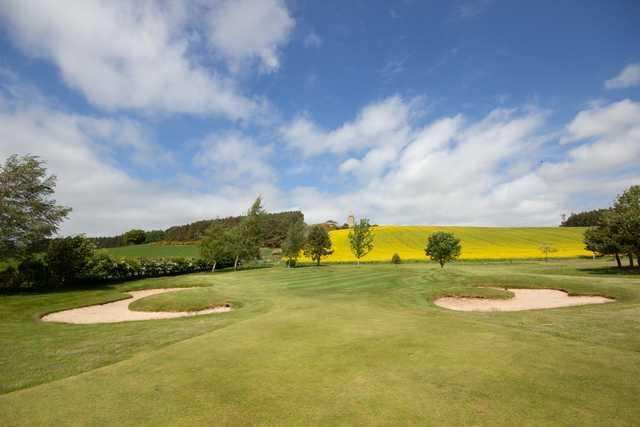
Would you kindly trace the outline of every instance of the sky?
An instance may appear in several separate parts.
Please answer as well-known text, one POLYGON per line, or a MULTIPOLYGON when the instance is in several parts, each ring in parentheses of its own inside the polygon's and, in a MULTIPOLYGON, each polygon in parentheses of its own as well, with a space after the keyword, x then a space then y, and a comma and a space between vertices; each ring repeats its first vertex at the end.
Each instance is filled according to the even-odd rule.
POLYGON ((640 1, 514 1, 494 0, 414 1, 197 0, 189 1, 94 1, 0 0, 0 159, 30 153, 39 156, 58 179, 56 200, 74 209, 61 228, 61 234, 114 235, 132 228, 158 229, 202 219, 242 214, 259 194, 269 211, 302 210, 308 224, 332 219, 343 223, 351 212, 379 224, 519 226, 557 226, 562 214, 609 206, 626 187, 640 183, 640 1))

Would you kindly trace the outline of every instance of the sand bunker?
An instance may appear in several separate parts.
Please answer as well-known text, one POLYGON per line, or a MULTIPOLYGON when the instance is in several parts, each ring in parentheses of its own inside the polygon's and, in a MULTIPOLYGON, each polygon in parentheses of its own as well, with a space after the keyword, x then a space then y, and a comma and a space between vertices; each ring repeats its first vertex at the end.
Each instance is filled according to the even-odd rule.
POLYGON ((165 289, 154 289, 126 292, 133 297, 119 301, 73 309, 48 314, 42 317, 42 321, 82 324, 109 323, 144 320, 165 319, 203 315, 207 314, 228 312, 233 309, 228 306, 217 307, 198 311, 186 312, 153 312, 133 311, 129 309, 129 304, 137 300, 149 296, 169 292, 180 291, 195 288, 169 288, 165 289))
POLYGON ((547 289, 519 289, 509 288, 508 290, 514 294, 514 298, 506 299, 468 298, 460 297, 445 297, 435 300, 434 303, 439 306, 444 308, 461 311, 516 311, 565 307, 572 306, 613 302, 614 300, 609 298, 598 296, 569 296, 566 292, 557 290, 547 289))

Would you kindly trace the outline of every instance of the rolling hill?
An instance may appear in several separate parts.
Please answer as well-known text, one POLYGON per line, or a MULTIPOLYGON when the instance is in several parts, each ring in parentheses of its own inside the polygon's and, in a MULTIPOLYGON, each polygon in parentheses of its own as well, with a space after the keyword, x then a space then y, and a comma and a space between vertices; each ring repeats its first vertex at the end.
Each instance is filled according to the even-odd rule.
MULTIPOLYGON (((521 227, 517 228, 497 227, 420 226, 419 226, 374 226, 375 246, 372 252, 362 259, 362 261, 389 261, 394 253, 398 253, 403 260, 426 260, 424 250, 428 236, 435 231, 444 231, 451 232, 461 239, 462 247, 461 259, 516 259, 539 258, 544 256, 540 249, 540 245, 547 244, 552 246, 558 251, 550 255, 557 258, 563 258, 583 256, 590 256, 591 252, 585 251, 582 239, 585 228, 581 227, 521 227)), ((349 248, 348 235, 349 229, 330 231, 334 253, 326 258, 326 262, 343 262, 356 261, 349 248)))

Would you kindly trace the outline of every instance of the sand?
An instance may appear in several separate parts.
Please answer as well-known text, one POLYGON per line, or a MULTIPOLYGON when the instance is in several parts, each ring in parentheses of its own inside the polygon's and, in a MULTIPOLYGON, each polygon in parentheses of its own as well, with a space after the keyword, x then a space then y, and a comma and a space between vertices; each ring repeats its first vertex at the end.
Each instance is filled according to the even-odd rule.
POLYGON ((99 305, 95 305, 52 313, 46 315, 42 317, 42 321, 53 322, 58 322, 78 324, 113 323, 127 321, 134 321, 164 319, 195 316, 208 314, 229 312, 233 309, 227 306, 217 307, 198 311, 186 312, 151 312, 133 311, 129 309, 129 304, 137 300, 149 296, 169 292, 181 291, 195 288, 167 288, 165 289, 153 289, 127 292, 131 295, 131 298, 99 305))
POLYGON ((500 299, 476 298, 448 297, 439 298, 433 302, 441 307, 453 310, 464 311, 516 311, 565 307, 592 304, 601 304, 615 301, 609 298, 598 296, 570 296, 564 291, 549 289, 519 289, 509 288, 508 290, 514 294, 514 297, 506 300, 500 299))

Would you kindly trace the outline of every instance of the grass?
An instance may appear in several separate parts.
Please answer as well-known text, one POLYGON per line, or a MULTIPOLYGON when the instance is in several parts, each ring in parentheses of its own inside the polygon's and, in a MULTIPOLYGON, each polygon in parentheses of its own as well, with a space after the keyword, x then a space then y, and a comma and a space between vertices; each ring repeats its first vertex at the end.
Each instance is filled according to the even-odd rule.
POLYGON ((172 292, 150 296, 136 301, 129 305, 131 310, 140 311, 156 311, 173 312, 196 311, 222 306, 228 303, 237 308, 241 305, 232 301, 228 298, 208 288, 201 288, 176 292, 172 292))
MULTIPOLYGON (((518 228, 496 227, 458 227, 418 226, 379 226, 374 228, 375 240, 375 247, 362 261, 380 261, 389 262, 394 253, 398 253, 403 260, 427 260, 424 251, 428 236, 435 231, 446 231, 451 232, 461 239, 462 249, 461 259, 469 260, 482 259, 522 259, 543 258, 544 254, 539 249, 542 244, 552 245, 557 251, 550 255, 559 258, 572 258, 580 256, 590 256, 591 252, 584 251, 583 234, 586 228, 576 227, 526 227, 518 228)), ((327 262, 354 262, 355 258, 351 252, 347 238, 349 229, 330 231, 334 253, 326 258, 327 262)))
MULTIPOLYGON (((102 249, 100 250, 115 256, 124 257, 164 258, 175 257, 185 257, 200 258, 200 248, 199 244, 186 244, 182 245, 172 244, 157 244, 151 243, 149 244, 132 245, 112 248, 102 249)), ((262 259, 269 260, 272 258, 272 248, 261 248, 260 253, 262 259)))
MULTIPOLYGON (((640 372, 640 277, 632 275, 595 274, 585 269, 607 268, 603 261, 563 260, 546 262, 468 264, 449 265, 443 270, 432 264, 329 266, 290 269, 276 268, 151 279, 91 290, 0 296, 0 417, 3 425, 185 425, 204 424, 259 425, 636 425, 639 418, 640 372), (99 325, 70 325, 39 322, 38 317, 47 312, 122 298, 129 289, 201 286, 182 295, 187 300, 170 304, 200 304, 223 297, 243 304, 230 313, 189 318, 99 325), (617 298, 616 303, 556 309, 505 313, 461 313, 435 307, 431 300, 446 293, 463 294, 487 285, 561 288, 577 294, 601 294, 617 298)), ((180 293, 155 301, 166 305, 180 293)))
POLYGON ((200 249, 199 245, 166 245, 149 243, 149 244, 132 245, 105 249, 102 250, 112 255, 122 257, 141 257, 152 258, 175 257, 192 257, 196 258, 200 257, 200 249))

